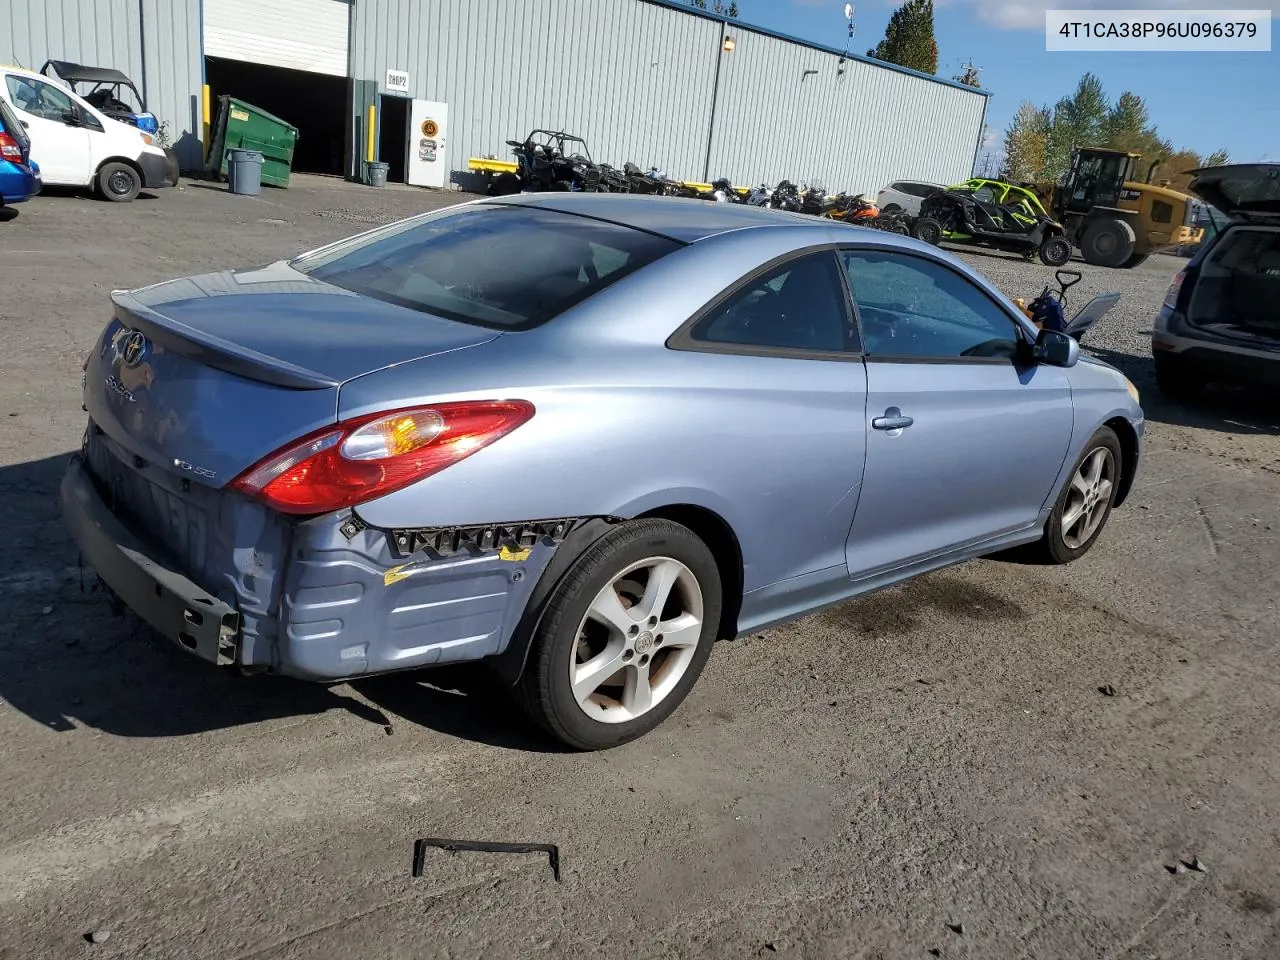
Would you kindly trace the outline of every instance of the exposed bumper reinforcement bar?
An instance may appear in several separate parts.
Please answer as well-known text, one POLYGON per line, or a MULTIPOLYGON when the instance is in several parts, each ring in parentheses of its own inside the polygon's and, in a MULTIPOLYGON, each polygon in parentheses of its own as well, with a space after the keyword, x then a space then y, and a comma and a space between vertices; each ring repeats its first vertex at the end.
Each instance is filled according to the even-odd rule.
POLYGON ((123 602, 162 635, 205 660, 224 666, 236 663, 239 631, 239 614, 231 605, 219 600, 157 558, 159 552, 143 543, 114 515, 99 494, 80 456, 74 457, 61 483, 61 500, 64 519, 83 557, 92 565, 100 578, 123 602))

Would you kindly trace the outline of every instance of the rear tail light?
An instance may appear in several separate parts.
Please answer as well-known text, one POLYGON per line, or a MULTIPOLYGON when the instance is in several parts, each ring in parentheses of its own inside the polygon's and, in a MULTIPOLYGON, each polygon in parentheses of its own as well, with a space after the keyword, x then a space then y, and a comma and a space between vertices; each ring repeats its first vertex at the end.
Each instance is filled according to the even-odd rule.
POLYGON ((1185 269, 1176 274, 1167 291, 1164 301, 1164 307, 1171 309, 1176 308, 1177 303, 1182 285, 1185 278, 1185 269))
POLYGON ((21 147, 15 139, 9 134, 5 132, 0 132, 0 155, 3 159, 17 163, 21 163, 23 159, 21 147))
POLYGON ((524 400, 447 403, 367 415, 318 430, 280 449, 244 472, 230 486, 278 511, 290 514, 321 514, 348 507, 394 492, 456 463, 511 432, 534 415, 534 406, 524 400))

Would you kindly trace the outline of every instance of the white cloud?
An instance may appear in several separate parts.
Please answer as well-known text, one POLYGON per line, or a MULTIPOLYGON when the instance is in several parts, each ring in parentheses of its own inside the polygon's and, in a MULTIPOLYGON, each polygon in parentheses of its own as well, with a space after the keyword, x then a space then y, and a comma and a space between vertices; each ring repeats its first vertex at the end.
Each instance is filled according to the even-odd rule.
POLYGON ((1004 2, 1000 0, 966 0, 984 21, 998 28, 1016 30, 1043 30, 1045 25, 1045 12, 1050 9, 1084 9, 1105 10, 1128 9, 1238 9, 1245 6, 1251 9, 1270 9, 1273 17, 1280 16, 1280 3, 1275 0, 1261 4, 1254 2, 1248 4, 1222 3, 1209 0, 1033 0, 1019 2, 1004 2))

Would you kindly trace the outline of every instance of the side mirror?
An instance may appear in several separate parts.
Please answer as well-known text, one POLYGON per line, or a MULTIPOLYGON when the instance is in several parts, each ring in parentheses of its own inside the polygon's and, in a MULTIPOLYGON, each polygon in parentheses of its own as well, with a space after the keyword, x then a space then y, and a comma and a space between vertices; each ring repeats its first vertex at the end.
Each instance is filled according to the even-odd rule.
POLYGON ((1079 360, 1079 343, 1068 334, 1050 330, 1040 330, 1032 352, 1033 358, 1039 363, 1066 368, 1074 366, 1079 360))
POLYGON ((67 111, 63 113, 61 118, 63 123, 69 126, 82 126, 83 124, 78 114, 74 111, 67 111))

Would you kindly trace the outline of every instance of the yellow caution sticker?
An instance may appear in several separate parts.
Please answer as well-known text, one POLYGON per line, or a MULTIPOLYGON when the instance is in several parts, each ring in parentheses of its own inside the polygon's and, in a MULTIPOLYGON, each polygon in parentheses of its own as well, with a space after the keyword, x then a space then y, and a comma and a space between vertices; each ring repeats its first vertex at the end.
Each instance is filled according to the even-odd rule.
POLYGON ((238 121, 247 121, 251 118, 247 112, 233 108, 230 112, 231 118, 238 121))
POLYGON ((511 562, 521 562, 527 560, 531 553, 531 548, 525 548, 513 550, 509 547, 504 545, 501 549, 499 555, 501 560, 511 562))

